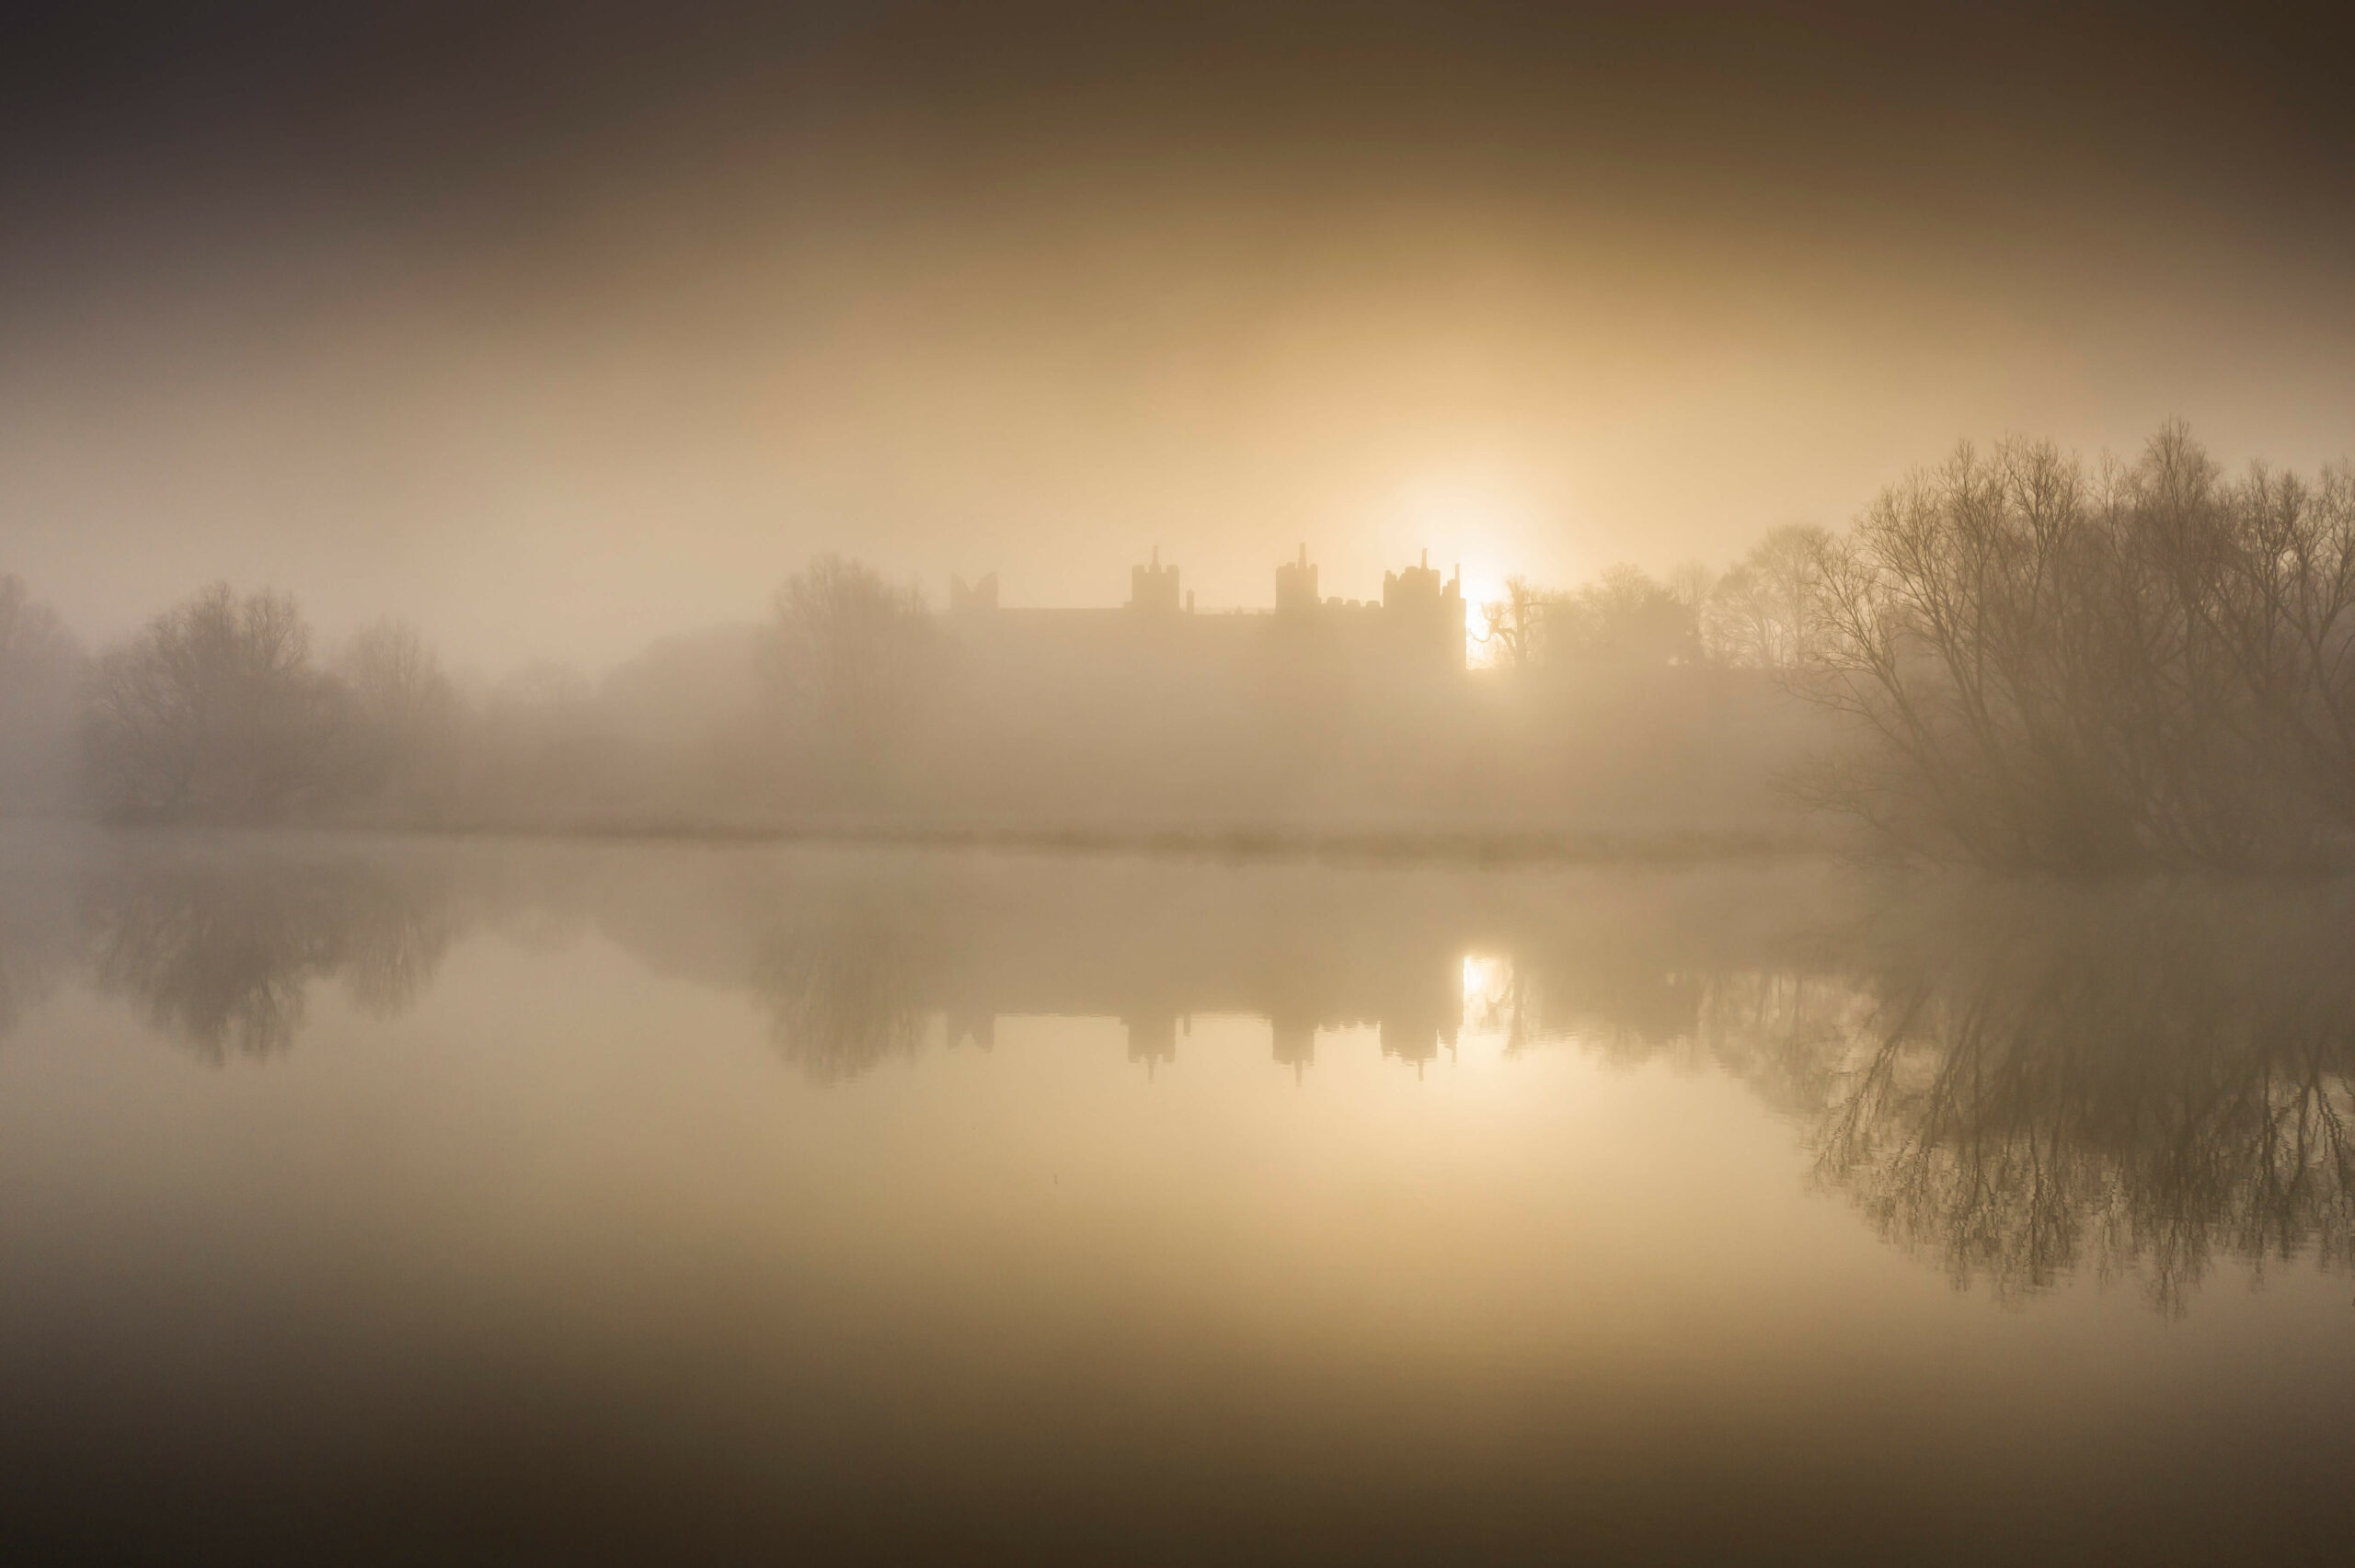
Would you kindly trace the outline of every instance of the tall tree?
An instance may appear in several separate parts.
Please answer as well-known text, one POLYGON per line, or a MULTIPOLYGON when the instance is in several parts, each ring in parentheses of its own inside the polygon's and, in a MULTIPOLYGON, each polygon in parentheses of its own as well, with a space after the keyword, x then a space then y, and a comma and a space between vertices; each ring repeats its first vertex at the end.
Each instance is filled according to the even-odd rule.
POLYGON ((241 598, 218 582, 155 618, 130 642, 108 652, 98 663, 86 734, 92 779, 102 811, 112 818, 268 821, 324 798, 350 776, 342 690, 312 666, 310 631, 292 597, 265 589, 241 598))
POLYGON ((867 564, 831 555, 820 557, 787 581, 775 595, 764 661, 771 689, 787 722, 803 739, 815 743, 833 761, 862 776, 879 764, 914 717, 936 678, 939 649, 919 589, 895 587, 867 564))

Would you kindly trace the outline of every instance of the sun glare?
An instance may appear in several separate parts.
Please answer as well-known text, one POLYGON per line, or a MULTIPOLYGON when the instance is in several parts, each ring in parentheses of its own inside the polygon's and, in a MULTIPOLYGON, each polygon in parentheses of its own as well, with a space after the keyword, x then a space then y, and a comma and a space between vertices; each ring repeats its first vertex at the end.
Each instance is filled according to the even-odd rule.
POLYGON ((1431 562, 1448 571, 1459 571, 1465 607, 1467 655, 1474 663, 1483 662, 1484 648, 1477 635, 1480 604, 1500 597, 1512 563, 1522 558, 1534 521, 1530 505, 1517 488, 1495 475, 1473 469, 1423 474, 1402 486, 1383 529, 1384 555, 1414 560, 1428 549, 1431 562))

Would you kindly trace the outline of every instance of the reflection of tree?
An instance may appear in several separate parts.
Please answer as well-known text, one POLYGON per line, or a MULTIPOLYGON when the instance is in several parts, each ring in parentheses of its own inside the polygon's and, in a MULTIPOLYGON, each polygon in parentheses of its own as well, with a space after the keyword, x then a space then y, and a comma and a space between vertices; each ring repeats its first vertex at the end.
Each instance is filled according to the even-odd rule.
MULTIPOLYGON (((1330 1021, 1370 1020, 1420 1054, 1465 1016, 1517 1047, 1567 1032, 1613 1061, 1714 1062, 1804 1127, 1825 1183, 1850 1195, 1884 1235, 1942 1261, 1957 1280, 2034 1291, 2079 1268, 2138 1275, 2172 1309, 2219 1258, 2349 1260, 2355 1247, 2355 921, 2333 891, 1921 889, 1858 921, 1801 882, 1637 876, 1541 882, 1245 877, 1225 868, 811 853, 765 867, 733 857, 562 859, 563 874, 511 886, 477 860, 468 907, 511 898, 559 930, 598 906, 631 947, 711 984, 751 988, 770 1014, 780 1056, 818 1082, 840 1082, 919 1050, 943 1008, 967 1019, 1055 1011, 1129 1019, 1133 1038, 1157 1041, 1188 1011, 1261 1012, 1272 1019, 1279 1060, 1298 1068, 1330 1021), (1513 954, 1463 989, 1465 949, 1513 954)), ((397 1013, 425 987, 458 928, 449 859, 247 844, 213 850, 145 845, 86 888, 80 922, 17 877, 0 876, 0 1011, 73 959, 75 929, 98 983, 212 1059, 282 1050, 299 1035, 316 980, 336 979, 365 1011, 397 1013)))
POLYGON ((2141 1276, 2163 1309, 2176 1310, 2218 1258, 2355 1260, 2355 923, 2343 892, 2275 885, 2234 889, 2031 888, 1976 885, 1926 887, 1829 928, 1798 914, 1764 928, 1714 933, 1683 919, 1597 923, 1558 914, 1513 932, 1514 962, 1473 1001, 1475 1025, 1503 1034, 1509 1048, 1564 1036, 1613 1062, 1708 1060, 1805 1127, 1823 1182, 1850 1195, 1886 1237, 1942 1261, 1959 1285, 1982 1281, 2005 1294, 2040 1289, 2079 1267, 2141 1276))
POLYGON ((11 1034, 24 1015, 43 1001, 72 965, 77 933, 74 911, 75 864, 42 834, 0 830, 0 1039, 11 1034))
POLYGON ((310 984, 319 979, 341 977, 356 1004, 376 1016, 391 1015, 409 1006, 426 985, 456 931, 449 899, 438 881, 390 864, 355 859, 321 862, 264 854, 236 858, 203 855, 135 861, 101 884, 93 898, 91 963, 99 990, 140 1003, 155 1027, 189 1042, 206 1059, 272 1055, 289 1047, 303 1029, 310 984))
POLYGON ((856 1076, 895 1056, 913 1056, 923 1043, 929 1013, 923 1000, 930 956, 923 928, 910 913, 883 900, 852 898, 838 904, 798 910, 775 932, 755 963, 755 987, 773 1015, 773 1038, 781 1054, 819 1082, 833 1082, 856 1076))
POLYGON ((1712 1059, 1742 1080, 1773 1109, 1784 1115, 1812 1116, 1836 1093, 1848 1043, 1871 1026, 1874 1011, 1871 996, 1835 973, 1796 967, 1737 971, 1710 980, 1697 1025, 1712 1059))
POLYGON ((337 946, 341 979, 355 1005, 373 1018, 389 1019, 408 1011, 424 993, 458 931, 460 923, 446 890, 437 880, 416 875, 379 873, 342 877, 340 905, 345 919, 337 946))
MULTIPOLYGON (((2143 1276, 2158 1305, 2176 1310, 2221 1253, 2260 1263, 2310 1253, 2342 1265, 2355 1240, 2355 976, 2347 964, 2346 912, 2326 898, 2301 898, 2274 890, 2259 905, 2194 894, 1973 896, 1945 902, 1932 915, 1879 923, 1860 944, 1861 975, 1845 1003, 1853 1027, 1823 1029, 1824 1012, 1779 1019, 1775 1069, 1786 1088, 1805 1087, 1821 1175, 1850 1193, 1886 1236, 1940 1256, 1959 1285, 1982 1279, 2003 1292, 2041 1289, 2078 1266, 2143 1276)), ((1725 1027, 1714 1044, 1731 1047, 1743 1032, 1725 1027)))
POLYGON ((1631 1065, 1692 1047, 1717 1013, 1740 1017, 1755 1028, 1768 1016, 1814 999, 1810 982, 1793 971, 1753 967, 1789 953, 1788 919, 1761 924, 1753 911, 1683 903, 1639 903, 1624 889, 1588 907, 1549 910, 1541 919, 1523 921, 1507 940, 1514 949, 1510 976, 1486 1010, 1482 1026, 1502 1030, 1511 1048, 1569 1036, 1620 1065, 1631 1065))

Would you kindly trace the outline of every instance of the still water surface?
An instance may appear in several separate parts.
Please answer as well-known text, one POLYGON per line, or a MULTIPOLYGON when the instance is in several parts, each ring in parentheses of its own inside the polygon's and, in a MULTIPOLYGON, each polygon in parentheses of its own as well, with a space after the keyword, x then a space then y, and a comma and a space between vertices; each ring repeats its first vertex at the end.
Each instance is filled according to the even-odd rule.
POLYGON ((291 837, 103 838, 0 838, 0 1541, 17 1561, 84 1552, 297 1561, 1439 1559, 2345 1561, 2354 1520, 2355 903, 2343 889, 1890 886, 1820 865, 1496 870, 740 847, 592 847, 291 837))

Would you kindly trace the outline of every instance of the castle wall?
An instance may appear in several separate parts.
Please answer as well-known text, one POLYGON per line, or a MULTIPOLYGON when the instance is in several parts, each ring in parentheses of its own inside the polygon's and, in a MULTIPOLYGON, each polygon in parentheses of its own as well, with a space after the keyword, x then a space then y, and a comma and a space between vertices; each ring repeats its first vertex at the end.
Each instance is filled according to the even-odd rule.
POLYGON ((1131 599, 1121 609, 1009 609, 999 607, 994 572, 971 588, 955 579, 944 627, 952 645, 984 661, 1030 667, 1071 659, 1108 668, 1182 667, 1190 659, 1209 668, 1237 658, 1265 659, 1270 671, 1285 666, 1355 670, 1374 680, 1392 681, 1462 671, 1465 667, 1464 604, 1458 581, 1442 583, 1439 570, 1423 566, 1387 575, 1379 602, 1317 598, 1317 569, 1303 549, 1298 559, 1277 567, 1275 609, 1198 613, 1181 597, 1178 567, 1159 561, 1132 568, 1131 599))

